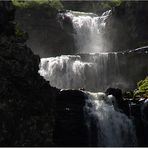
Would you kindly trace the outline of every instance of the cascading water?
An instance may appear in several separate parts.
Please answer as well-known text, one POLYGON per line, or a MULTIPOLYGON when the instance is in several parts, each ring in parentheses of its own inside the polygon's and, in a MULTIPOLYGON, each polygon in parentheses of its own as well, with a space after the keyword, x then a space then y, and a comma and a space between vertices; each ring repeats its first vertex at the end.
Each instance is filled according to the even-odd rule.
MULTIPOLYGON (((76 44, 78 51, 82 54, 70 55, 64 55, 56 57, 45 58, 41 59, 39 74, 49 81, 51 85, 61 89, 76 89, 83 88, 88 91, 103 91, 109 87, 129 88, 128 84, 133 84, 130 79, 141 73, 137 71, 135 74, 131 73, 131 69, 127 69, 128 66, 133 67, 139 64, 144 65, 142 62, 142 58, 138 58, 131 60, 130 59, 134 57, 132 54, 128 55, 121 53, 98 53, 107 49, 106 42, 103 37, 103 33, 106 21, 110 13, 110 11, 105 12, 101 17, 91 13, 87 14, 86 13, 74 12, 71 11, 65 14, 63 14, 71 19, 75 32, 74 36, 76 44)), ((83 91, 87 97, 85 106, 84 111, 86 118, 86 124, 87 124, 90 137, 90 147, 93 140, 96 142, 95 146, 135 146, 136 142, 136 138, 133 125, 131 121, 127 116, 120 112, 118 110, 112 103, 112 97, 106 95, 102 93, 92 93, 83 91), (95 133, 95 136, 91 136, 95 133), (93 138, 95 137, 95 140, 93 138)), ((142 70, 145 67, 141 67, 142 70)), ((140 57, 140 53, 138 56, 140 57)))
POLYGON ((103 93, 95 93, 85 92, 87 97, 86 102, 86 104, 84 108, 84 112, 86 116, 86 123, 88 128, 89 136, 89 145, 91 146, 94 144, 97 146, 136 146, 136 138, 133 126, 132 120, 131 120, 124 114, 115 110, 119 109, 115 107, 115 98, 111 95, 107 96, 103 93), (96 144, 94 143, 94 139, 95 139, 96 144))
POLYGON ((90 53, 94 52, 94 53, 107 50, 107 43, 104 37, 103 38, 104 29, 106 24, 106 20, 110 14, 111 12, 111 10, 107 11, 100 16, 98 16, 92 13, 86 13, 71 11, 67 13, 66 12, 66 16, 71 18, 75 32, 76 32, 74 35, 76 46, 78 50, 79 53, 90 53))
POLYGON ((144 61, 148 60, 147 55, 141 54, 137 54, 133 56, 133 54, 113 53, 98 53, 94 54, 90 54, 68 55, 64 55, 56 57, 46 58, 42 58, 40 64, 40 68, 39 72, 41 76, 43 76, 46 80, 50 81, 51 85, 61 89, 76 89, 83 88, 88 91, 104 91, 108 88, 111 87, 115 87, 120 88, 125 90, 132 89, 135 87, 135 82, 140 79, 143 69, 145 72, 148 67, 147 66, 147 62, 144 61), (137 65, 139 65, 138 69, 136 71, 137 65), (134 69, 135 73, 132 73, 134 69))
MULTIPOLYGON (((75 89, 84 87, 87 78, 85 74, 86 74, 86 70, 90 68, 91 70, 91 68, 95 70, 95 68, 93 64, 85 62, 82 62, 80 56, 60 56, 60 57, 44 59, 41 59, 40 72, 39 70, 40 75, 44 76, 45 79, 50 81, 51 85, 61 89, 70 89, 74 88, 75 89)), ((88 75, 88 70, 87 73, 88 75)))
POLYGON ((106 89, 107 87, 112 86, 116 87, 120 84, 119 83, 117 78, 119 73, 118 70, 118 66, 116 66, 116 62, 117 61, 115 52, 114 54, 103 53, 101 54, 91 54, 85 58, 84 55, 68 55, 56 57, 41 59, 40 68, 39 72, 46 80, 50 81, 51 85, 61 89, 74 89, 83 88, 90 91, 101 91, 106 89), (107 59, 112 58, 115 60, 110 61, 107 59), (113 68, 111 65, 115 65, 113 68), (110 76, 107 75, 110 73, 110 76))

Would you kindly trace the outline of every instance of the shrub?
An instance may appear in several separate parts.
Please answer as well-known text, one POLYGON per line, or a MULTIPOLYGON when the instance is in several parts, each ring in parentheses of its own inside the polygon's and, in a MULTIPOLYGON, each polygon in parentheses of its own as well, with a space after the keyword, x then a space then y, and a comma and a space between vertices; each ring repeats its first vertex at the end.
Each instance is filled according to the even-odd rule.
POLYGON ((63 8, 63 6, 60 1, 61 0, 12 0, 14 6, 15 4, 16 7, 25 8, 29 8, 39 5, 49 5, 49 6, 58 10, 63 8))
POLYGON ((137 85, 138 88, 135 90, 134 91, 134 97, 137 97, 135 98, 140 97, 148 98, 148 75, 145 79, 138 82, 137 85))

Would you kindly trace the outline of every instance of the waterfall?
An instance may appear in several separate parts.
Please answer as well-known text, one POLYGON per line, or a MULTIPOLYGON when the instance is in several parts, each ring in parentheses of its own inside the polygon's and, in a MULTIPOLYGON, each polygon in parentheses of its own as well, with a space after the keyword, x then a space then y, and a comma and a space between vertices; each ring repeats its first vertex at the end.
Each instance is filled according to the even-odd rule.
MULTIPOLYGON (((96 54, 90 54, 86 59, 81 55, 65 55, 57 57, 45 58, 41 59, 40 68, 39 72, 46 80, 50 81, 51 85, 61 89, 74 89, 83 88, 87 90, 97 91, 100 90, 104 90, 109 86, 111 86, 111 82, 112 80, 112 85, 116 83, 115 79, 117 80, 116 75, 117 77, 117 71, 116 66, 112 67, 110 70, 110 64, 114 64, 115 65, 116 61, 112 61, 112 63, 108 63, 111 61, 108 61, 109 54, 105 53, 106 54, 101 53, 103 54, 94 55, 96 54), (107 76, 109 71, 111 75, 108 82, 107 76)), ((116 57, 116 54, 112 55, 116 57)))
POLYGON ((86 94, 86 103, 84 108, 84 112, 86 117, 86 123, 88 128, 89 136, 89 146, 95 145, 96 146, 136 146, 136 136, 133 124, 131 119, 129 119, 126 115, 122 113, 117 111, 118 108, 115 104, 115 98, 111 95, 107 96, 103 93, 97 93, 85 92, 86 94))
POLYGON ((75 42, 77 48, 79 53, 87 53, 94 52, 94 53, 103 51, 107 50, 107 43, 103 35, 104 33, 104 29, 106 24, 106 20, 110 14, 111 12, 111 10, 108 10, 100 16, 97 15, 92 13, 85 13, 73 11, 70 11, 65 14, 68 17, 72 20, 72 22, 75 32, 74 36, 75 42))
POLYGON ((148 60, 147 55, 142 53, 135 54, 137 53, 105 52, 101 52, 107 50, 107 43, 103 36, 105 27, 106 21, 111 11, 107 11, 100 16, 90 13, 86 13, 70 11, 63 14, 71 19, 73 27, 75 31, 74 35, 75 39, 75 43, 78 49, 77 54, 73 55, 63 55, 55 57, 43 58, 41 59, 40 64, 39 74, 45 78, 46 80, 50 82, 50 85, 56 87, 60 89, 75 89, 84 88, 86 96, 86 103, 84 108, 84 112, 89 135, 90 145, 92 147, 92 143, 96 146, 136 146, 136 136, 133 124, 131 119, 130 119, 124 114, 118 111, 118 108, 116 104, 115 98, 111 96, 107 96, 103 93, 96 93, 100 91, 105 91, 109 87, 117 87, 123 89, 131 89, 135 87, 135 82, 140 79, 140 78, 144 69, 145 73, 147 68, 146 60, 148 60), (95 93, 87 92, 89 91, 97 92, 95 93), (137 70, 137 65, 139 66, 137 70))
MULTIPOLYGON (((49 80, 51 85, 60 89, 75 89, 84 88, 85 90, 98 92, 96 91, 104 91, 109 87, 117 87, 123 89, 128 89, 133 88, 134 84, 133 75, 132 70, 127 68, 130 64, 135 70, 137 64, 140 62, 144 65, 146 66, 145 62, 140 57, 140 55, 134 60, 131 61, 130 58, 123 54, 117 53, 98 53, 96 54, 89 54, 69 55, 65 55, 54 57, 46 58, 42 58, 40 64, 40 68, 39 72, 41 76, 43 76, 48 82, 49 80), (122 60, 119 60, 119 56, 120 58, 122 60)), ((137 73, 133 74, 135 78, 139 77, 141 73, 140 73, 143 68, 143 67, 139 68, 139 72, 137 69, 137 73)))
POLYGON ((83 88, 88 91, 95 91, 93 92, 104 91, 110 87, 114 87, 120 88, 124 90, 134 89, 136 86, 136 82, 143 76, 144 78, 146 74, 148 69, 147 64, 148 61, 147 54, 139 53, 138 54, 132 53, 128 54, 112 52, 110 53, 83 54, 71 55, 63 55, 55 57, 46 58, 42 58, 40 63, 40 67, 39 71, 40 75, 44 77, 47 81, 49 81, 51 85, 60 89, 76 89, 83 88), (137 70, 137 66, 138 64, 138 68, 137 70), (132 72, 135 71, 134 73, 132 72))
MULTIPOLYGON (((92 64, 94 63, 90 63, 81 61, 81 57, 76 55, 77 56, 72 55, 74 56, 63 56, 52 58, 41 59, 40 69, 39 73, 47 80, 49 80, 51 85, 61 89, 73 89, 82 88, 86 86, 87 85, 86 82, 90 75, 91 76, 92 76, 94 71, 95 71, 95 65, 92 64)), ((91 85, 91 84, 92 83, 88 84, 91 85)), ((94 79, 93 82, 95 81, 94 79)), ((94 78, 96 78, 95 76, 94 78)))

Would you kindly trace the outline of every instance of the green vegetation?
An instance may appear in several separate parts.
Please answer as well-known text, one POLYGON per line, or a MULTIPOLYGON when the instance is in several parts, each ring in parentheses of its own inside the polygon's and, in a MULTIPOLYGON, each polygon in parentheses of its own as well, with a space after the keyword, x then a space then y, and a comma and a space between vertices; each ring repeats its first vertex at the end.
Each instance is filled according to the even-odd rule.
POLYGON ((122 4, 121 3, 125 1, 122 0, 113 0, 108 2, 110 2, 110 5, 114 6, 118 6, 122 4))
MULTIPOLYGON (((32 14, 30 13, 33 12, 37 13, 35 14, 40 16, 41 15, 46 16, 50 18, 51 17, 55 17, 58 11, 63 9, 63 6, 61 2, 59 1, 61 0, 12 0, 13 5, 17 8, 16 9, 22 10, 22 13, 26 13, 30 15, 26 16, 28 17, 32 14)), ((35 13, 31 13, 33 14, 35 13)))
POLYGON ((116 0, 104 1, 106 0, 102 1, 101 0, 91 1, 82 1, 84 0, 75 1, 77 0, 73 1, 63 1, 61 0, 61 2, 63 5, 65 9, 70 10, 78 11, 91 12, 96 13, 101 12, 101 13, 105 11, 106 10, 113 8, 112 7, 118 6, 124 1, 122 0, 116 0))
POLYGON ((60 1, 61 0, 12 0, 14 6, 15 4, 16 7, 23 8, 29 8, 39 5, 49 5, 49 6, 58 10, 63 8, 63 6, 60 1))
POLYGON ((145 79, 138 82, 137 85, 138 88, 134 91, 134 97, 137 98, 141 97, 148 98, 148 75, 145 79))
POLYGON ((85 11, 96 12, 100 9, 103 10, 110 9, 115 6, 119 6, 123 1, 124 0, 119 0, 103 1, 70 1, 54 0, 12 0, 13 4, 17 7, 22 8, 31 8, 37 6, 43 5, 50 6, 52 8, 57 9, 55 10, 60 10, 64 8, 64 9, 68 9, 80 11, 85 11))

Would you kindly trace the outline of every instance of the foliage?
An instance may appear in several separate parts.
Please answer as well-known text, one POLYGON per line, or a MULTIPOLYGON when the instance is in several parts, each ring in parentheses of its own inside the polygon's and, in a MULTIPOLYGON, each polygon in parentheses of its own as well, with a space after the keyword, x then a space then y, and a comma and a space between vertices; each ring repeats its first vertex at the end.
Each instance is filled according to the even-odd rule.
POLYGON ((114 0, 110 1, 102 1, 101 3, 101 7, 105 9, 111 9, 112 7, 119 6, 122 2, 122 0, 114 0))
POLYGON ((17 7, 24 8, 29 8, 39 5, 49 5, 49 6, 58 10, 63 8, 62 4, 61 4, 60 0, 12 0, 13 4, 17 7))
POLYGON ((109 1, 111 6, 118 6, 122 4, 123 0, 111 0, 113 1, 109 1))
POLYGON ((108 1, 97 0, 93 1, 61 1, 61 2, 63 5, 65 9, 70 10, 79 11, 90 12, 97 13, 101 13, 107 10, 112 8, 113 7, 118 6, 124 1, 120 0, 114 0, 110 1, 112 0, 108 1))
POLYGON ((145 79, 138 82, 137 85, 138 88, 134 91, 134 97, 141 97, 148 98, 148 75, 145 79))

